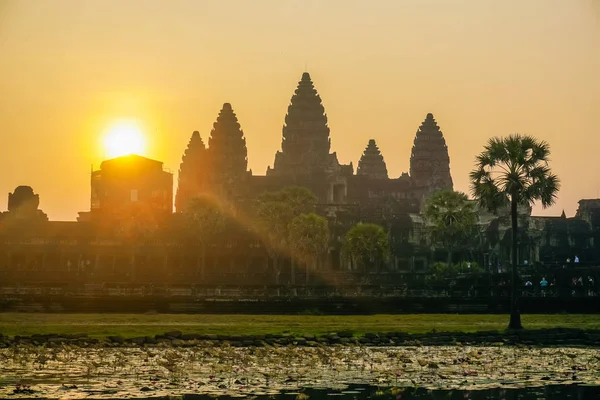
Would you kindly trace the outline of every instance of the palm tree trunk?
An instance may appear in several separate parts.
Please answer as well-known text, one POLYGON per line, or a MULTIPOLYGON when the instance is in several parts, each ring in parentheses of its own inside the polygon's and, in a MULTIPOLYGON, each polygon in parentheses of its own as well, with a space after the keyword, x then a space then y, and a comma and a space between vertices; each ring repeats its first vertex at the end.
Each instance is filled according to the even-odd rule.
POLYGON ((511 278, 511 301, 510 320, 508 329, 523 329, 521 321, 518 298, 518 289, 519 291, 517 276, 517 270, 518 256, 517 252, 518 248, 518 233, 517 235, 518 224, 517 203, 516 196, 512 195, 511 198, 511 211, 512 233, 512 248, 511 261, 512 265, 511 278))
POLYGON ((452 263, 453 253, 452 249, 449 248, 448 250, 447 261, 447 266, 450 270, 452 263))

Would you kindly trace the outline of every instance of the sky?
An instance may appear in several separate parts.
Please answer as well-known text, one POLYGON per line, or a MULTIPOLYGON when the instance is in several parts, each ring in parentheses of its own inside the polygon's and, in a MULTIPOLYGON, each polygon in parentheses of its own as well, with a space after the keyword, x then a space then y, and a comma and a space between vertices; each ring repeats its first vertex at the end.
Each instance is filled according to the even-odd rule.
POLYGON ((309 72, 323 100, 331 131, 332 148, 342 163, 357 163, 370 138, 377 140, 392 178, 407 172, 414 135, 428 112, 433 113, 447 139, 456 191, 469 191, 468 175, 487 138, 521 132, 548 141, 552 151, 551 167, 563 183, 556 206, 550 209, 534 208, 537 215, 574 215, 580 198, 600 198, 600 86, 600 0, 169 0, 0 0, 0 210, 6 210, 8 194, 18 185, 30 185, 41 198, 40 208, 53 220, 75 220, 79 211, 90 210, 90 170, 107 156, 102 140, 110 126, 123 119, 138 121, 147 141, 145 155, 162 161, 175 174, 192 131, 198 130, 206 141, 223 102, 231 102, 247 139, 249 165, 254 174, 263 175, 281 144, 281 130, 289 101, 305 69, 309 72))

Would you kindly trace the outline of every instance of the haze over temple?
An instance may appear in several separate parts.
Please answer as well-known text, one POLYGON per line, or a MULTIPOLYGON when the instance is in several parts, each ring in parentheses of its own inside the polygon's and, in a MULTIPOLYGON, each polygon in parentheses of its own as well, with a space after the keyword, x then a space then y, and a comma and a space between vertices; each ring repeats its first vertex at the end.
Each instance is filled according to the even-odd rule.
POLYGON ((600 152, 600 134, 596 134, 600 103, 600 0, 227 0, 37 0, 0 0, 0 213, 0 399, 132 399, 245 400, 600 399, 600 173, 593 163, 600 152))
POLYGON ((176 211, 184 210, 189 200, 202 194, 208 194, 230 201, 235 199, 252 198, 267 190, 277 190, 290 185, 303 186, 313 191, 321 204, 352 204, 390 197, 401 199, 419 200, 425 195, 439 189, 452 189, 448 151, 444 138, 432 115, 428 114, 425 120, 417 132, 410 162, 412 175, 404 174, 396 178, 389 179, 384 159, 373 138, 369 142, 355 175, 352 164, 340 164, 335 152, 331 152, 330 130, 324 106, 308 72, 304 72, 292 97, 284 120, 281 149, 276 152, 273 167, 268 167, 265 175, 253 175, 251 171, 247 171, 247 157, 246 140, 230 103, 225 103, 210 134, 207 150, 198 132, 194 132, 182 159, 176 198, 176 211))
MULTIPOLYGON (((343 256, 342 237, 359 222, 372 223, 385 228, 390 241, 389 268, 394 271, 425 270, 430 263, 445 256, 442 249, 427 241, 427 223, 423 217, 424 200, 438 190, 454 190, 447 142, 432 113, 428 113, 416 131, 409 161, 409 172, 390 177, 386 163, 385 149, 379 149, 375 136, 368 139, 355 171, 353 165, 340 163, 332 145, 326 110, 309 74, 304 72, 283 118, 281 149, 276 151, 273 164, 263 176, 248 169, 247 140, 254 140, 254 131, 246 135, 231 103, 224 103, 205 139, 199 131, 194 131, 183 151, 179 170, 176 196, 173 196, 173 173, 164 169, 162 162, 137 155, 125 156, 103 161, 98 171, 91 171, 90 211, 80 212, 78 222, 52 222, 38 208, 39 198, 30 187, 19 187, 9 197, 9 211, 1 216, 5 227, 30 221, 39 225, 31 233, 43 243, 57 236, 74 237, 85 232, 86 237, 105 237, 118 242, 137 230, 140 237, 161 227, 175 226, 180 217, 189 217, 189 207, 195 198, 209 198, 214 205, 227 206, 237 225, 229 227, 226 234, 201 255, 193 245, 184 252, 168 252, 161 246, 180 240, 176 236, 150 246, 141 255, 133 257, 126 241, 115 247, 102 247, 99 240, 90 242, 89 247, 68 249, 68 254, 76 253, 94 263, 92 270, 99 271, 120 264, 125 272, 140 259, 152 259, 155 265, 183 265, 189 259, 213 269, 213 283, 227 278, 220 271, 224 264, 233 272, 234 265, 241 265, 241 270, 260 270, 268 276, 259 279, 285 279, 273 273, 272 244, 258 233, 248 231, 262 223, 257 211, 262 194, 282 193, 294 187, 308 189, 316 198, 315 212, 328 221, 332 239, 319 262, 323 269, 343 270, 351 267, 343 256), (173 215, 173 197, 176 211, 173 215)), ((532 217, 530 207, 519 208, 519 212, 527 221, 519 247, 519 260, 547 262, 577 254, 590 260, 597 258, 593 227, 597 226, 598 201, 582 200, 576 218, 532 217)), ((483 243, 468 255, 488 266, 507 261, 511 251, 507 244, 511 229, 503 219, 508 210, 499 210, 499 215, 491 215, 481 208, 478 212, 478 227, 483 243)), ((29 253, 22 253, 5 244, 7 266, 35 257, 29 253)), ((190 268, 190 276, 169 279, 199 279, 190 268)), ((285 253, 283 263, 292 268, 291 258, 285 253)), ((163 273, 161 267, 155 270, 143 269, 143 273, 163 273)), ((295 279, 295 272, 288 271, 287 279, 295 279)))

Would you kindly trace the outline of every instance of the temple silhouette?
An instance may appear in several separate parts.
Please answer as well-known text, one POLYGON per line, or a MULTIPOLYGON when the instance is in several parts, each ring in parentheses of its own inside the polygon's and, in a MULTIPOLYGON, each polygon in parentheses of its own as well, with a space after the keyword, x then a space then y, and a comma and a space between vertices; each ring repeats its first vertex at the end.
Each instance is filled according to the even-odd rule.
MULTIPOLYGON (((272 260, 267 253, 267 243, 252 231, 252 206, 261 194, 293 186, 308 188, 318 199, 317 212, 328 219, 332 242, 319 261, 311 283, 362 282, 366 273, 371 284, 403 282, 408 274, 426 274, 432 262, 446 260, 446 251, 430 243, 421 210, 424 198, 437 190, 453 188, 447 142, 433 115, 429 112, 417 129, 411 154, 409 172, 390 177, 384 155, 374 138, 368 138, 356 169, 352 164, 341 164, 332 146, 326 111, 309 74, 304 72, 292 97, 283 124, 281 148, 275 153, 273 165, 262 175, 249 170, 246 138, 231 104, 224 103, 208 136, 203 139, 199 131, 194 131, 182 155, 175 196, 172 189, 173 175, 164 169, 162 162, 139 156, 127 156, 104 161, 99 170, 91 173, 90 211, 81 212, 77 222, 50 221, 39 208, 39 197, 31 187, 20 186, 9 195, 7 212, 0 214, 0 280, 4 285, 69 283, 119 285, 161 284, 168 285, 274 285, 272 260), (205 253, 196 244, 183 241, 176 227, 164 228, 197 197, 207 197, 235 211, 226 231, 213 235, 205 253), (351 272, 341 253, 342 239, 348 230, 359 221, 380 224, 389 235, 391 259, 378 270, 351 272), (198 264, 206 266, 200 276, 198 264)), ((530 208, 520 208, 519 259, 520 264, 559 264, 576 255, 587 263, 600 263, 600 200, 580 200, 576 217, 534 217, 530 208)), ((478 225, 481 242, 457 255, 456 261, 469 259, 491 270, 509 263, 511 234, 507 209, 495 215, 480 210, 478 225)), ((279 283, 304 282, 302 269, 293 269, 293 260, 286 254, 279 283)))
POLYGON ((352 164, 340 164, 336 153, 331 151, 330 129, 323 104, 309 74, 304 72, 289 105, 282 131, 281 150, 275 154, 273 167, 268 167, 265 175, 255 175, 247 169, 247 153, 245 136, 230 103, 224 104, 210 133, 207 148, 198 131, 193 133, 181 162, 176 199, 176 211, 182 211, 191 198, 207 194, 232 202, 251 199, 266 191, 275 191, 287 186, 301 186, 310 189, 317 197, 320 204, 359 204, 381 200, 387 198, 404 199, 411 203, 413 212, 418 212, 418 200, 438 189, 453 189, 448 151, 444 137, 432 114, 428 114, 417 132, 410 160, 410 175, 405 173, 398 177, 389 178, 383 156, 374 139, 370 139, 360 160, 356 174, 352 164))

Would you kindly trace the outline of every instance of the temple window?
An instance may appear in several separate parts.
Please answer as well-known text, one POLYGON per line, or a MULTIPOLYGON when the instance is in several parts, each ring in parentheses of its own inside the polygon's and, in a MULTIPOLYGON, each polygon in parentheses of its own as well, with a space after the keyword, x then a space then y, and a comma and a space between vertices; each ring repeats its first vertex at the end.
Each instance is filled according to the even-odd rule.
POLYGON ((344 184, 335 184, 333 187, 333 202, 336 203, 344 203, 345 201, 345 196, 346 188, 344 184))

